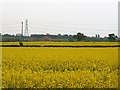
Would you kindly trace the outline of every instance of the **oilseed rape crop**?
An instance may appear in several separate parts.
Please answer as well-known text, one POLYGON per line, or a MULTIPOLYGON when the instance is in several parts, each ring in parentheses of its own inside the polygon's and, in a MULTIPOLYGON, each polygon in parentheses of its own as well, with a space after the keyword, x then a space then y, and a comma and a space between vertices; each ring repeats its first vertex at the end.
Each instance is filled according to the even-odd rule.
POLYGON ((19 42, 0 42, 0 45, 19 45, 19 42))
POLYGON ((91 46, 99 45, 103 46, 104 45, 108 46, 113 45, 118 45, 119 42, 60 42, 46 41, 48 42, 44 41, 40 41, 42 42, 23 42, 24 45, 59 45, 66 46, 64 45, 78 46, 82 46, 86 45, 91 46))
POLYGON ((38 45, 43 46, 48 45, 52 45, 65 46, 109 46, 118 45, 118 42, 58 42, 46 41, 48 42, 44 41, 40 41, 42 42, 23 42, 24 45, 38 45))
MULTIPOLYGON (((120 44, 117 42, 60 42, 46 41, 41 41, 39 42, 23 42, 23 45, 38 45, 43 46, 48 45, 52 45, 57 46, 55 45, 60 46, 112 46, 120 44)), ((0 44, 1 45, 19 45, 19 42, 3 42, 1 43, 0 44)))
POLYGON ((65 48, 43 47, 1 47, 2 49, 2 87, 5 88, 118 88, 118 48, 70 48, 63 47, 65 48))

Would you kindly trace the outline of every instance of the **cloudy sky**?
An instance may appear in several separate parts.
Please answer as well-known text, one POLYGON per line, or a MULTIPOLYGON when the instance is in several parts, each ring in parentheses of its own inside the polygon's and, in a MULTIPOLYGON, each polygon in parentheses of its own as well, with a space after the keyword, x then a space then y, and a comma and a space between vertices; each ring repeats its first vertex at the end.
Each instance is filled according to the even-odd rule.
POLYGON ((96 35, 94 34, 100 34, 103 38, 103 36, 107 36, 109 33, 113 33, 118 34, 118 1, 120 0, 5 0, 1 0, 0 5, 1 3, 0 16, 0 29, 1 33, 5 34, 6 33, 14 34, 22 32, 21 31, 21 22, 24 22, 24 27, 26 18, 28 21, 29 34, 36 34, 34 33, 41 34, 47 34, 45 33, 54 34, 60 34, 58 33, 65 34, 75 34, 79 32, 85 33, 85 35, 94 36, 96 35))

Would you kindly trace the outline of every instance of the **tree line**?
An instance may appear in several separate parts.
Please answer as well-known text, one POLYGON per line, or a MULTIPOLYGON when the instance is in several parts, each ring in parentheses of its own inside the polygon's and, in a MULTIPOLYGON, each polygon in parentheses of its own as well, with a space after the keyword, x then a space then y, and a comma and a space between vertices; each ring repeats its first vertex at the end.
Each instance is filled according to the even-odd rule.
MULTIPOLYGON (((66 34, 62 35, 60 34, 56 35, 52 35, 47 33, 48 34, 32 34, 29 36, 25 36, 27 37, 23 36, 23 41, 30 41, 30 39, 37 38, 41 38, 46 36, 54 39, 57 39, 57 41, 67 41, 74 42, 78 41, 93 42, 116 42, 120 41, 120 38, 116 35, 114 33, 110 34, 108 34, 107 38, 106 36, 104 37, 100 37, 99 33, 98 35, 97 33, 96 35, 91 37, 89 36, 84 35, 84 33, 79 33, 81 32, 77 33, 76 35, 70 35, 66 34)), ((13 35, 9 34, 2 34, 4 35, 0 34, 0 41, 7 42, 11 42, 20 41, 20 37, 22 36, 13 35)))

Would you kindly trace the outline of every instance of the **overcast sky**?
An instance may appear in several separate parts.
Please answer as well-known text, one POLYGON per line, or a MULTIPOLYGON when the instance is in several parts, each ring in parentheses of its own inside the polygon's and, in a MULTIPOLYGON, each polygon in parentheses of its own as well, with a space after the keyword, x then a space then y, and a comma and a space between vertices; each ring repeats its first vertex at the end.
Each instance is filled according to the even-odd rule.
POLYGON ((96 35, 94 34, 99 34, 102 36, 106 36, 110 33, 113 33, 118 34, 118 1, 120 0, 38 0, 3 0, 0 3, 1 4, 1 8, 0 19, 2 19, 2 21, 0 23, 0 30, 3 34, 8 33, 13 34, 20 33, 21 31, 21 22, 23 21, 25 25, 25 21, 27 18, 28 22, 29 34, 36 34, 34 33, 41 34, 47 34, 45 33, 54 34, 60 34, 58 33, 65 34, 75 34, 79 32, 81 32, 85 34, 85 35, 94 36, 96 35))

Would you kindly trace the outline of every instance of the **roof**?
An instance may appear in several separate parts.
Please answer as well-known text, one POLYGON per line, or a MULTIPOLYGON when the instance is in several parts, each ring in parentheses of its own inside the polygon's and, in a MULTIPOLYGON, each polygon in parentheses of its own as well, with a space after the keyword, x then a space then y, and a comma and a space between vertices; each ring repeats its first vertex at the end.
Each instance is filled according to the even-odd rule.
POLYGON ((54 39, 50 37, 45 36, 41 38, 32 38, 31 40, 44 41, 57 41, 59 39, 54 39))

